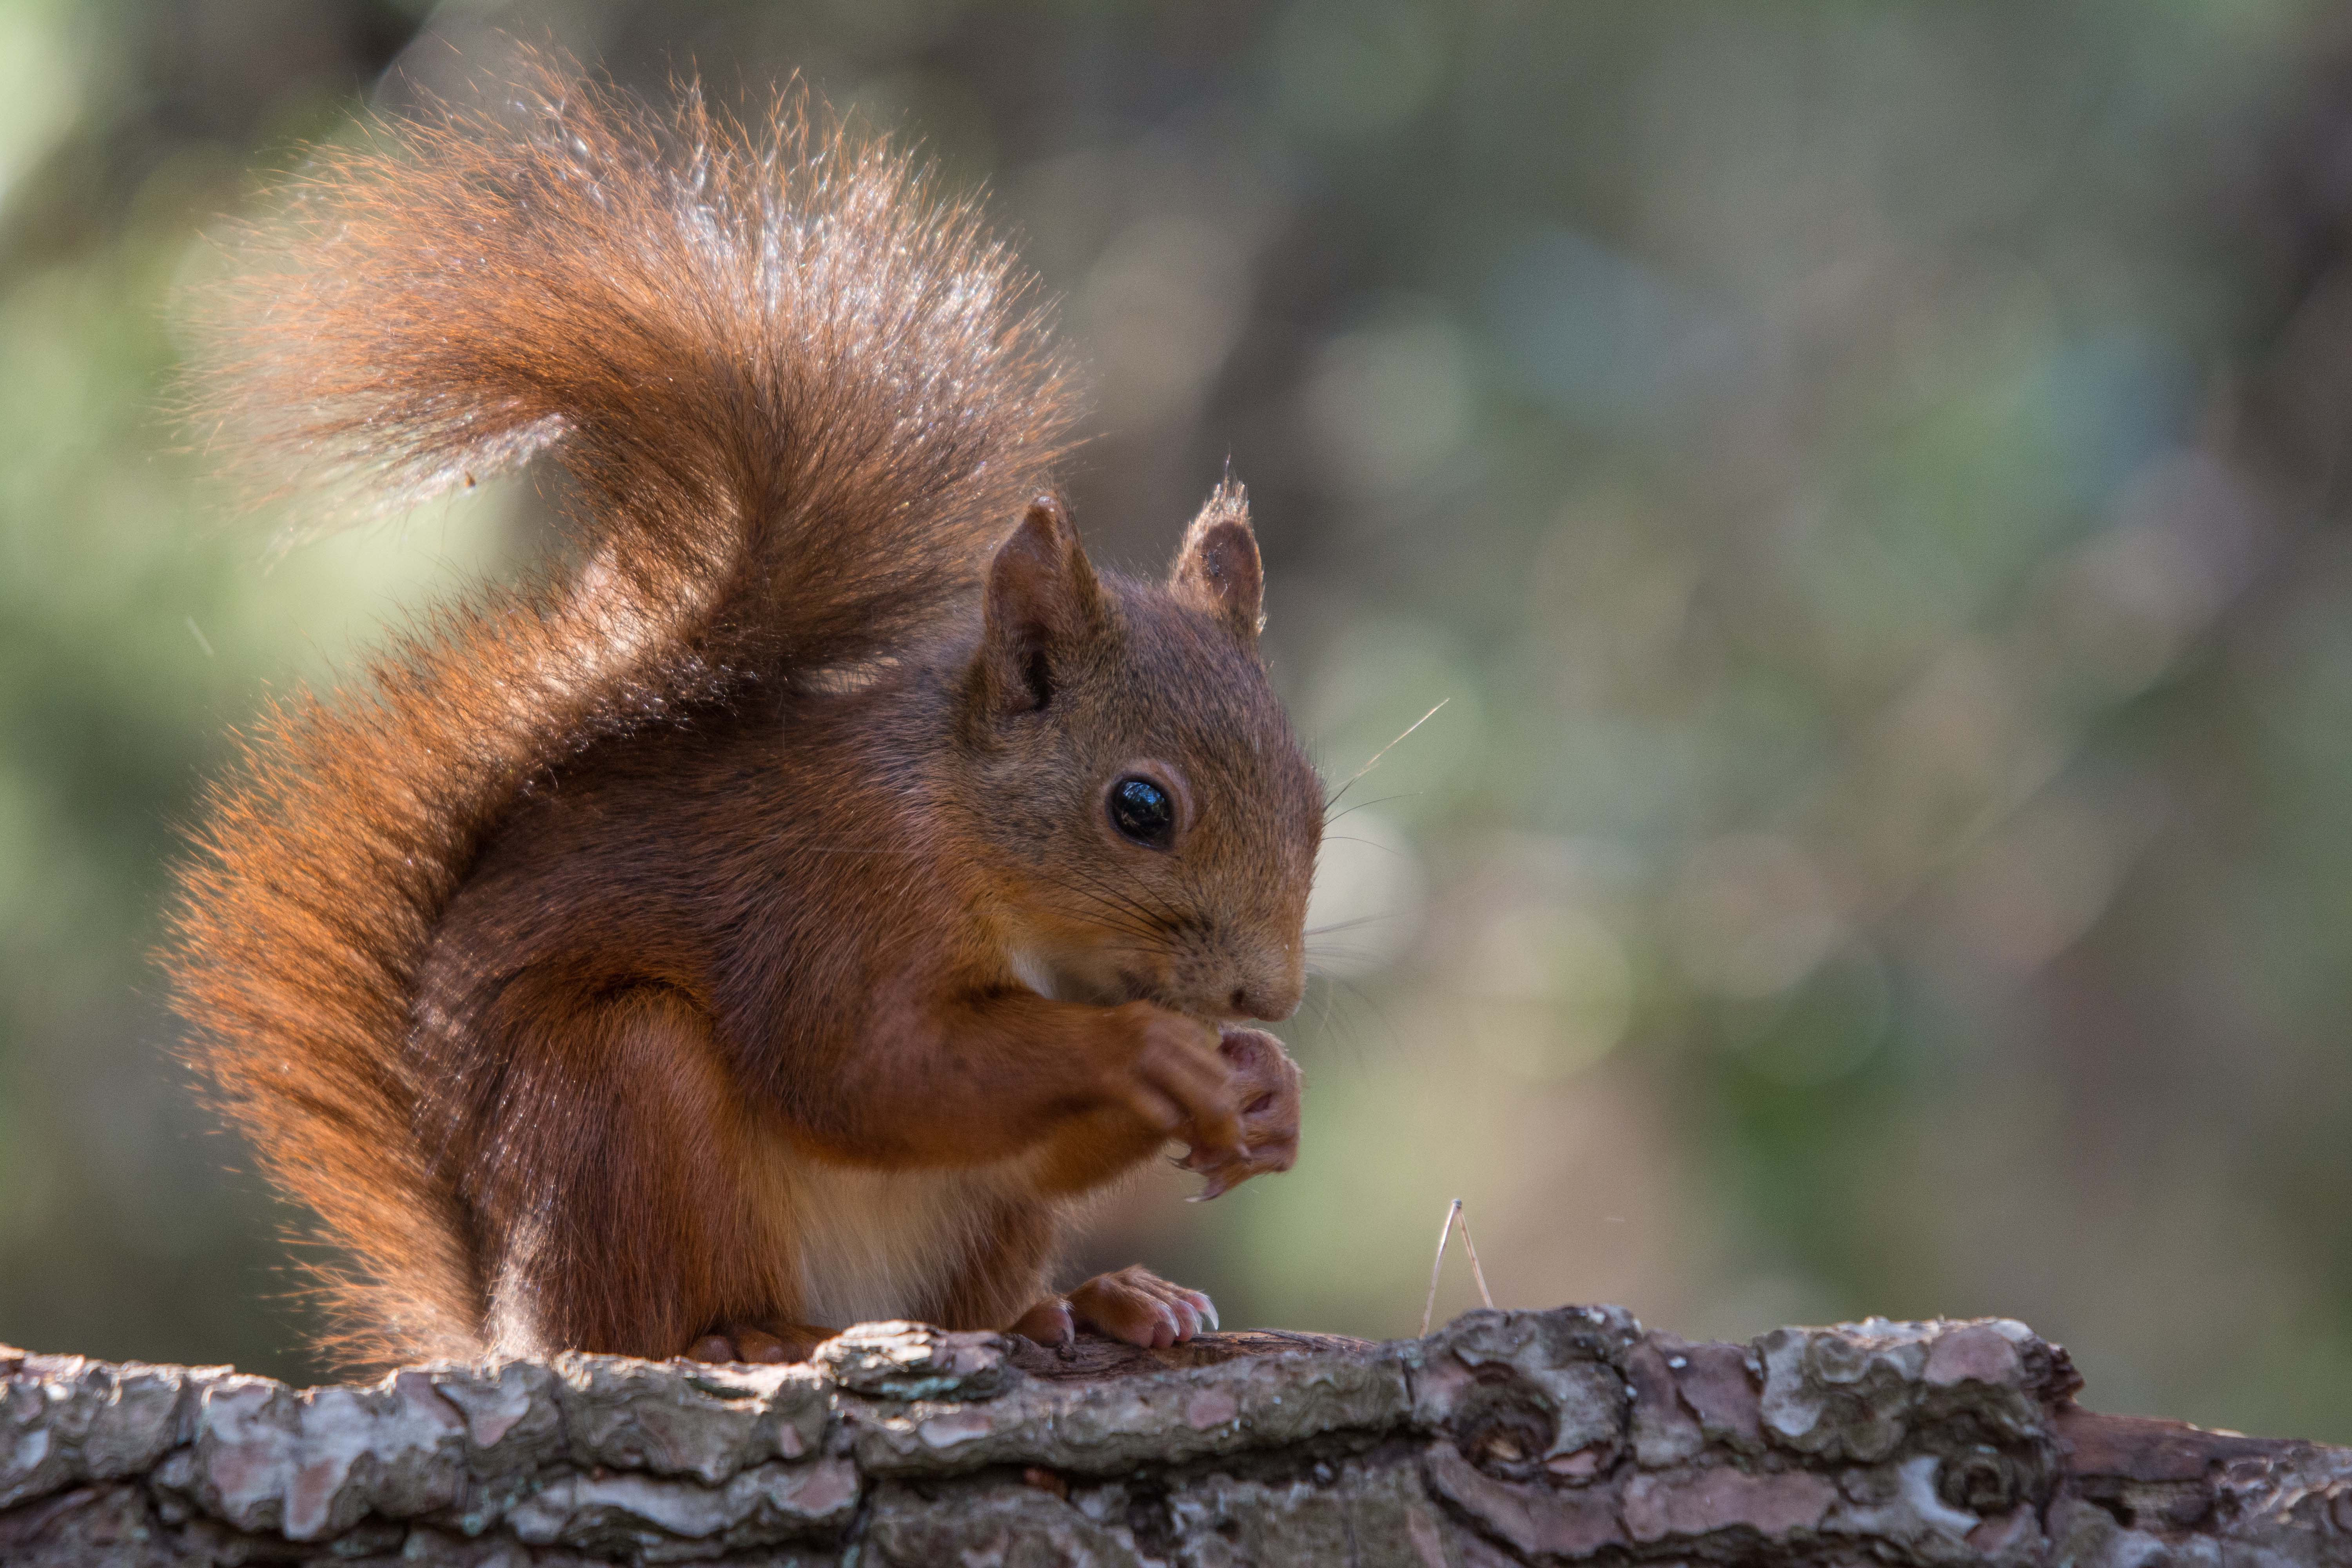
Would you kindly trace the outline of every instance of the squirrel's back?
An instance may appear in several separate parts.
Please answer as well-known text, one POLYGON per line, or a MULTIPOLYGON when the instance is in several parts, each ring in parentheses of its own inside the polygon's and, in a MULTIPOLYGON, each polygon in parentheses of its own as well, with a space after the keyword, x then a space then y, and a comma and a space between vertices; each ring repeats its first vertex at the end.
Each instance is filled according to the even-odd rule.
POLYGON ((750 125, 714 112, 691 90, 667 114, 547 70, 496 111, 440 108, 315 157, 270 216, 245 232, 234 276, 202 300, 194 404, 247 472, 391 509, 472 483, 543 451, 562 470, 570 548, 531 582, 442 612, 331 694, 300 693, 272 706, 242 739, 236 766, 211 790, 178 906, 170 964, 197 1061, 276 1180, 316 1212, 342 1260, 320 1269, 359 1357, 469 1352, 478 1343, 483 1293, 462 1207, 427 1170, 415 1138, 421 1089, 406 1054, 418 966, 442 910, 520 788, 603 738, 795 673, 887 656, 976 587, 993 545, 1041 483, 1069 424, 1066 377, 1006 252, 889 148, 817 128, 793 100, 750 125))

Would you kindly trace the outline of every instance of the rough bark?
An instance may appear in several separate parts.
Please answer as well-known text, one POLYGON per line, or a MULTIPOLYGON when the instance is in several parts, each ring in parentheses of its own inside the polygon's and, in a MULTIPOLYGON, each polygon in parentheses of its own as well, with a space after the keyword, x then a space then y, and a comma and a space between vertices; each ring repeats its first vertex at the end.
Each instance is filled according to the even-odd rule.
POLYGON ((1492 1565, 1529 1563, 2003 1565, 2304 1565, 2352 1563, 2352 1450, 2084 1411, 2067 1356, 2013 1321, 1886 1322, 1777 1330, 1747 1345, 1684 1342, 1607 1307, 1472 1312, 1427 1340, 1379 1344, 1307 1335, 1226 1334, 1160 1353, 1089 1343, 1073 1359, 1020 1341, 894 1323, 850 1331, 803 1366, 720 1368, 567 1354, 551 1362, 409 1367, 372 1385, 300 1390, 222 1368, 179 1368, 0 1352, 0 1562, 14 1564, 319 1562, 436 1564, 723 1562, 806 1565, 1293 1564, 1492 1565))

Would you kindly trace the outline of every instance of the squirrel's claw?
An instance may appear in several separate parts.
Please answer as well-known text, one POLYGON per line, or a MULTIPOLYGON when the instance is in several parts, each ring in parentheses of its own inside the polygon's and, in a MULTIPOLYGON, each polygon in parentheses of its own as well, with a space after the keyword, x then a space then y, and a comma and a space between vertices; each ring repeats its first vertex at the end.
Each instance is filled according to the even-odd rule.
POLYGON ((1048 1297, 1028 1309, 1012 1327, 1011 1331, 1066 1352, 1075 1345, 1076 1324, 1070 1303, 1066 1297, 1048 1297))
POLYGON ((1173 1162, 1181 1169, 1206 1175, 1207 1180, 1201 1190, 1188 1196, 1186 1201, 1195 1203, 1209 1201, 1231 1190, 1250 1176, 1268 1170, 1286 1168, 1288 1161, 1277 1166, 1259 1161, 1248 1145, 1244 1145, 1234 1154, 1213 1163, 1195 1163, 1198 1157, 1193 1152, 1173 1162))

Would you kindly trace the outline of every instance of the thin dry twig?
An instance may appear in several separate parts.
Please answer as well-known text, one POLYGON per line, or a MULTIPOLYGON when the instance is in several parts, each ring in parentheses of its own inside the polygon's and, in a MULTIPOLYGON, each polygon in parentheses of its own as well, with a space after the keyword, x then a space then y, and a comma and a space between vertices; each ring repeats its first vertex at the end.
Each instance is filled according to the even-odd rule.
POLYGON ((1420 1331, 1421 1337, 1426 1337, 1429 1331, 1444 1251, 1452 1233, 1454 1217, 1462 1208, 1462 1199, 1454 1200, 1444 1219, 1433 1261, 1431 1279, 1420 1331))
POLYGON ((1420 1333, 1425 1338, 1429 1331, 1445 1249, 1455 1226, 1460 1226, 1476 1285, 1485 1306, 1491 1309, 1495 1304, 1483 1274, 1464 1210, 1464 1201, 1458 1197, 1452 1201, 1441 1227, 1420 1333))
POLYGON ((1483 1274, 1466 1215, 1460 1200, 1456 1200, 1454 1207, 1458 1215, 1458 1224, 1463 1237, 1475 1280, 1485 1306, 1493 1310, 1495 1302, 1483 1274))

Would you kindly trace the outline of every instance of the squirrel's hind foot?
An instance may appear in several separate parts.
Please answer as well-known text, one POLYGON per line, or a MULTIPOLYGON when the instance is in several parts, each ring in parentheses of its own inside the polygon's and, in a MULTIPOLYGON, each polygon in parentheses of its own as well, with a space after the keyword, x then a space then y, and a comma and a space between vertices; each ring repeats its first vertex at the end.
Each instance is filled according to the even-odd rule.
POLYGON ((765 1364, 806 1362, 815 1348, 837 1331, 804 1325, 777 1325, 724 1324, 698 1338, 686 1352, 687 1359, 709 1363, 765 1364))
POLYGON ((1193 1339, 1200 1331, 1218 1329, 1216 1308, 1206 1294, 1174 1285, 1139 1265, 1093 1278, 1065 1297, 1050 1298, 1033 1306, 1013 1324, 1012 1331, 1044 1344, 1067 1346, 1074 1342, 1076 1328, 1086 1327, 1121 1342, 1146 1348, 1164 1348, 1193 1339))

